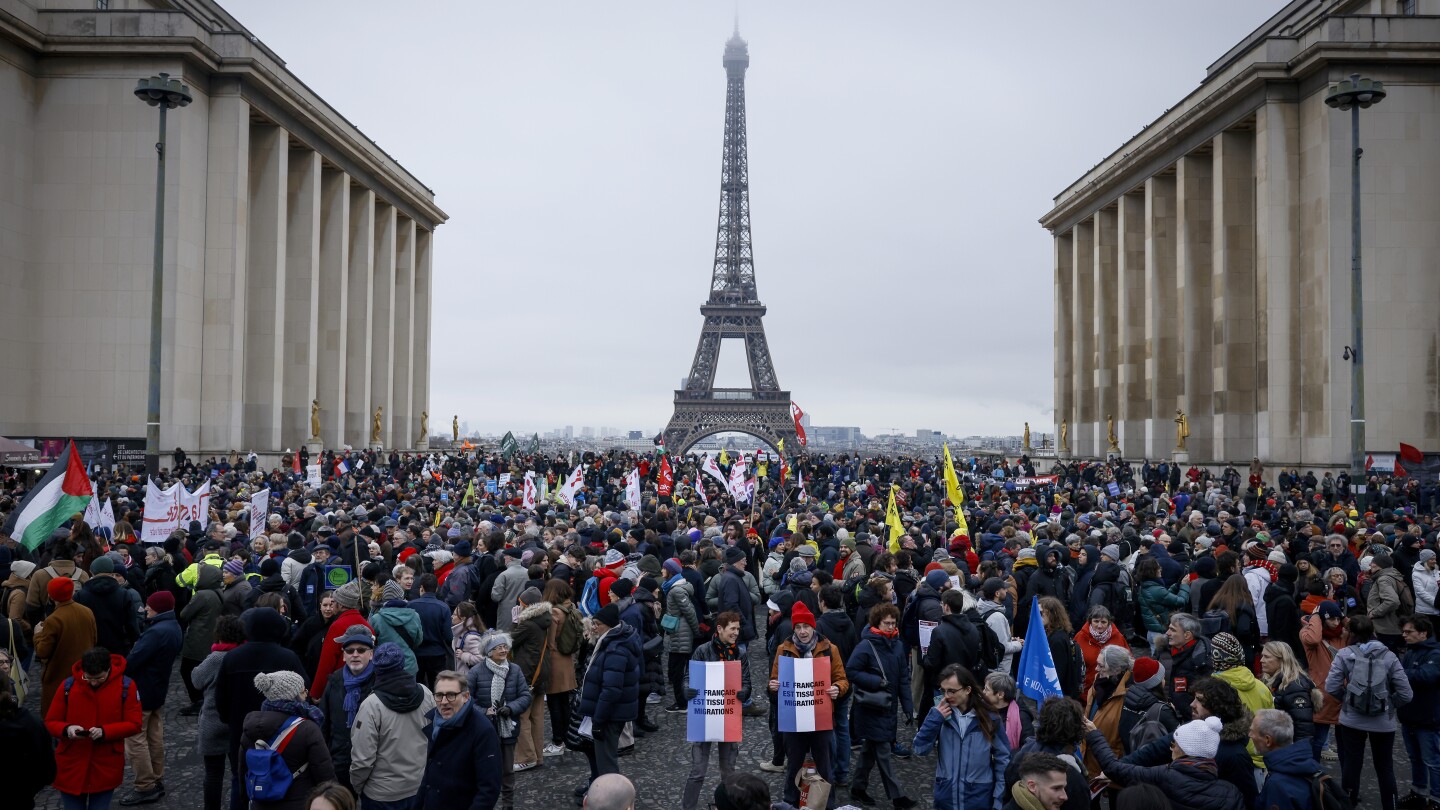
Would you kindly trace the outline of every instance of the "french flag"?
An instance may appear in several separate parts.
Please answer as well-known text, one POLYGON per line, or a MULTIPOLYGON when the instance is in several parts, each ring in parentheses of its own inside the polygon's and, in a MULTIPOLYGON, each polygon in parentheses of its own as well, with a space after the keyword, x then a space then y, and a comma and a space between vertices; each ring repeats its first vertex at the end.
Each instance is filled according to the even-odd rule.
POLYGON ((778 675, 779 685, 778 727, 781 732, 807 732, 832 730, 833 712, 827 692, 829 686, 830 660, 828 656, 812 658, 793 658, 783 655, 779 660, 778 675))
POLYGON ((349 467, 344 459, 338 459, 335 464, 335 473, 337 477, 345 475, 349 472, 349 467))
POLYGON ((687 742, 727 742, 736 743, 741 742, 742 714, 737 695, 741 687, 741 663, 737 661, 709 662, 692 660, 689 664, 690 686, 698 693, 688 706, 687 742))

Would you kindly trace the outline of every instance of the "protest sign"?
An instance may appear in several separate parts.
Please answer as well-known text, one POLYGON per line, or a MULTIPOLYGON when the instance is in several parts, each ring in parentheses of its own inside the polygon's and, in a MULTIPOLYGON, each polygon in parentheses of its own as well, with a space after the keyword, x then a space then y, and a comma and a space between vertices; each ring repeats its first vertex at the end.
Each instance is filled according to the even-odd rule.
POLYGON ((306 466, 306 486, 311 488, 318 489, 322 486, 321 467, 319 464, 312 464, 306 466))
POLYGON ((147 479, 147 484, 144 504, 143 525, 141 541, 147 543, 164 543, 179 525, 179 506, 176 492, 182 488, 179 482, 164 490, 159 489, 153 480, 147 479))
POLYGON ((939 622, 934 621, 918 620, 918 630, 921 654, 924 655, 928 650, 933 633, 939 622))
POLYGON ((831 701, 827 693, 830 683, 831 662, 828 656, 809 658, 793 658, 784 655, 779 658, 778 679, 778 727, 781 732, 806 732, 831 730, 833 718, 831 701))
POLYGON ((252 540, 265 534, 270 494, 269 489, 262 489, 254 494, 250 500, 250 510, 249 539, 252 540))
POLYGON ((689 702, 687 712, 687 742, 724 742, 737 743, 741 741, 742 713, 737 696, 742 682, 740 661, 709 662, 691 660, 689 664, 689 686, 697 691, 697 696, 689 702))

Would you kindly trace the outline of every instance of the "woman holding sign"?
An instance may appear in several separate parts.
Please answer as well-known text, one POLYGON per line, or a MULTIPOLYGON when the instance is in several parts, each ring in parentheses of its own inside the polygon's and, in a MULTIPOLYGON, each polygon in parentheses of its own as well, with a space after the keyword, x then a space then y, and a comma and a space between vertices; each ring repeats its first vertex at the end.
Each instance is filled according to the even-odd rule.
POLYGON ((907 718, 914 714, 910 691, 910 672, 904 646, 898 635, 899 609, 895 605, 883 604, 870 609, 869 624, 845 666, 854 686, 854 724, 857 737, 863 742, 849 793, 856 802, 870 804, 873 800, 866 789, 871 767, 877 765, 886 794, 896 808, 913 808, 917 803, 905 795, 892 770, 890 754, 898 732, 896 709, 898 704, 907 718))
MULTIPOLYGON (((839 650, 815 631, 813 614, 803 602, 796 602, 791 613, 792 636, 780 643, 772 663, 769 690, 776 693, 778 725, 786 746, 785 801, 794 804, 800 800, 795 778, 808 754, 813 759, 819 776, 832 785, 834 780, 830 752, 833 721, 832 701, 850 690, 839 650)), ((835 807, 835 797, 831 792, 826 808, 835 807)))

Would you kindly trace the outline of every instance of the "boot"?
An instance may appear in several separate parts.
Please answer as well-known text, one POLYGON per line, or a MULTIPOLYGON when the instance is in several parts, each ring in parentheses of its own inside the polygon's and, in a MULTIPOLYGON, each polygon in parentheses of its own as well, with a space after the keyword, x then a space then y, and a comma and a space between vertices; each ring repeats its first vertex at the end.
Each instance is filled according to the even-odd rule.
POLYGON ((636 732, 653 733, 659 730, 659 726, 648 719, 642 705, 642 708, 635 723, 636 732))

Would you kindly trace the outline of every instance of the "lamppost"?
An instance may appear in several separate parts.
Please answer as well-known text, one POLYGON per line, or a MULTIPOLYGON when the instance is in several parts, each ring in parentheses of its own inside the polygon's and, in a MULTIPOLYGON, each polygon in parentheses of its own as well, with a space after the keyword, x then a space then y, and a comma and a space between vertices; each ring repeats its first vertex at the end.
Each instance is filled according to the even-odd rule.
POLYGON ((165 181, 166 117, 168 109, 187 106, 192 100, 190 89, 179 80, 171 78, 166 72, 156 76, 139 80, 134 92, 137 97, 151 106, 159 108, 159 138, 156 144, 157 160, 156 204, 155 208, 149 367, 146 439, 146 471, 153 476, 159 472, 159 448, 163 279, 163 244, 165 181))
POLYGON ((1363 78, 1357 73, 1329 88, 1325 101, 1328 106, 1351 113, 1352 157, 1352 209, 1351 314, 1353 335, 1351 344, 1346 347, 1344 357, 1352 363, 1351 434, 1351 485, 1356 498, 1356 507, 1362 511, 1368 498, 1365 459, 1366 430, 1365 425, 1362 274, 1361 269, 1361 207, 1359 166, 1363 151, 1359 145, 1359 111, 1382 101, 1386 94, 1382 82, 1363 78))

